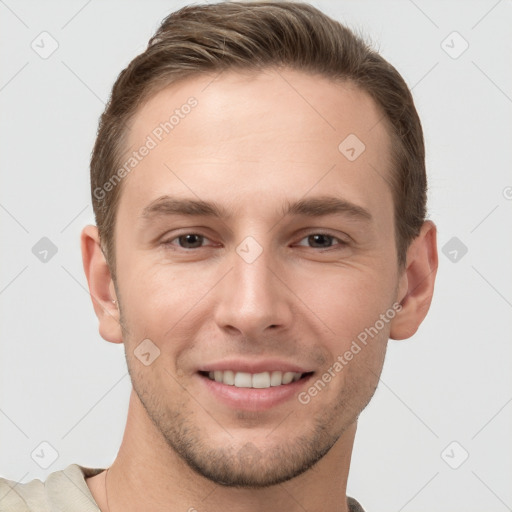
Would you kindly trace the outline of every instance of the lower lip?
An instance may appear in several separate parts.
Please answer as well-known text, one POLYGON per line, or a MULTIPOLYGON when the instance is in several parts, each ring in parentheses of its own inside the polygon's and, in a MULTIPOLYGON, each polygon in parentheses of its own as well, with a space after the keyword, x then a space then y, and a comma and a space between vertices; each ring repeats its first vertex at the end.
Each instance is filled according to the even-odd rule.
POLYGON ((214 395, 218 400, 232 408, 247 411, 264 411, 283 403, 296 396, 305 385, 311 378, 314 374, 310 374, 303 378, 288 384, 272 387, 259 389, 255 388, 239 388, 231 385, 227 385, 210 379, 204 375, 198 374, 210 393, 214 395))

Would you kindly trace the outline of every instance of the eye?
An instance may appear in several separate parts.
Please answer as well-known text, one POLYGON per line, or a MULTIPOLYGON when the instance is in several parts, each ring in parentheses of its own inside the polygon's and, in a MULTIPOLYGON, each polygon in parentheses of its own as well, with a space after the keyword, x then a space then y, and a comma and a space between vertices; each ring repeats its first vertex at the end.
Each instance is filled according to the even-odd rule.
POLYGON ((200 234, 194 233, 187 233, 174 238, 163 242, 163 245, 167 245, 176 247, 177 246, 184 249, 193 249, 200 248, 205 240, 209 240, 209 239, 200 234))
POLYGON ((302 239, 297 245, 305 246, 300 242, 306 241, 307 246, 314 248, 327 249, 333 247, 333 241, 338 241, 338 245, 342 247, 348 245, 348 243, 341 239, 325 233, 315 233, 307 236, 302 239))

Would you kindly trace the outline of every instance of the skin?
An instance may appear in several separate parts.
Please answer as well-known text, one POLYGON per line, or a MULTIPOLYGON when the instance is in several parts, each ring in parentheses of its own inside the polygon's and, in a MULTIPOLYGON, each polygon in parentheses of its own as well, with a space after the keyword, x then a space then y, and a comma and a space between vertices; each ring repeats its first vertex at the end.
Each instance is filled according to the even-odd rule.
POLYGON ((225 72, 219 76, 195 77, 160 91, 138 110, 130 129, 129 146, 137 149, 156 126, 194 95, 199 104, 124 178, 115 231, 117 278, 115 285, 99 244, 97 227, 85 226, 81 239, 84 267, 103 339, 124 345, 133 386, 124 439, 108 474, 108 508, 106 504, 105 472, 86 480, 101 510, 228 510, 346 511, 346 482, 358 417, 373 395, 382 369, 388 339, 406 339, 415 333, 430 307, 437 267, 436 226, 427 220, 408 250, 405 269, 398 271, 392 197, 386 177, 389 173, 390 137, 372 98, 350 84, 336 84, 324 78, 284 69, 253 73, 225 72), (371 326, 397 302, 403 309, 306 405, 294 398, 265 411, 241 411, 216 401, 196 372, 201 365, 233 357, 257 361, 268 356, 292 362, 322 375, 365 329, 371 326), (226 219, 181 215, 161 216, 144 223, 140 215, 146 206, 162 195, 215 202, 232 215, 226 219), (324 196, 340 197, 371 212, 370 223, 346 214, 314 216, 281 214, 284 203, 324 196), (353 132, 367 147, 353 163, 338 150, 338 144, 353 132), (142 340, 149 338, 161 352, 150 366, 142 365, 133 352, 142 340), (254 238, 263 250, 260 257, 248 264, 235 250, 248 235, 254 238), (177 238, 187 233, 203 235, 202 239, 177 238), (321 232, 333 238, 310 238, 321 232))

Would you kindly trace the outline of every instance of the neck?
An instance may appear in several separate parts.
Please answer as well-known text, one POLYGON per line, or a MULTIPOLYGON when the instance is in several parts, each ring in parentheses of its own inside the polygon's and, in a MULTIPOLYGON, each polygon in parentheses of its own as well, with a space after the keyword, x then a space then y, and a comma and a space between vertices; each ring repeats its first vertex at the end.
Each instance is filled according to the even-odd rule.
POLYGON ((137 396, 132 390, 125 433, 118 455, 108 471, 107 489, 101 493, 90 484, 91 491, 99 506, 107 512, 129 512, 143 509, 158 512, 171 510, 198 511, 207 509, 212 512, 217 512, 234 509, 240 512, 254 512, 264 510, 286 510, 290 512, 321 512, 347 512, 346 495, 346 485, 356 427, 355 422, 346 430, 327 454, 311 468, 302 474, 284 483, 269 487, 257 489, 235 488, 218 485, 195 472, 167 444, 147 415, 137 396), (105 503, 108 495, 108 507, 105 503))

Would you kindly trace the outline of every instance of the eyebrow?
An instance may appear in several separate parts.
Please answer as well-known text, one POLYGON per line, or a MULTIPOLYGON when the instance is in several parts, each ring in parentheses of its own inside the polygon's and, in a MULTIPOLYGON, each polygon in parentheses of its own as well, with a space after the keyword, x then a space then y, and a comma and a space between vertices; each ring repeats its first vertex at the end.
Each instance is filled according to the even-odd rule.
MULTIPOLYGON (((365 208, 338 197, 330 196, 318 196, 301 200, 291 203, 287 201, 281 210, 282 217, 290 215, 314 217, 319 217, 329 215, 342 214, 356 220, 368 223, 372 221, 372 214, 365 208)), ((158 198, 145 207, 140 216, 141 220, 148 221, 160 216, 177 215, 200 216, 227 219, 233 217, 228 211, 216 203, 195 199, 178 198, 166 195, 158 198)))
POLYGON ((283 210, 283 215, 301 215, 313 217, 317 217, 327 215, 340 214, 344 214, 355 219, 367 222, 372 222, 372 214, 365 208, 338 197, 328 196, 321 196, 307 199, 302 199, 293 203, 287 203, 283 210))

